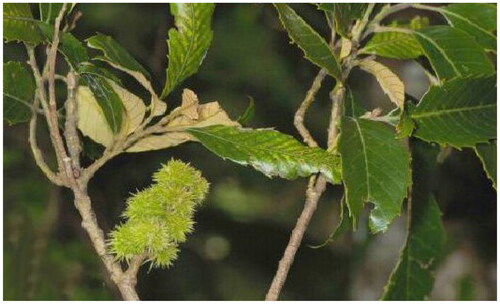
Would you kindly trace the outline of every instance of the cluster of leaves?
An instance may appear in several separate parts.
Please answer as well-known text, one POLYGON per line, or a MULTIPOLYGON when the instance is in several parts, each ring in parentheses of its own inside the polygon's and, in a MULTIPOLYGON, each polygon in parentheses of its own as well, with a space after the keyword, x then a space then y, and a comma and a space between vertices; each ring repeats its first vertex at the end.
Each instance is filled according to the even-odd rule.
MULTIPOLYGON (((77 107, 77 126, 82 135, 101 145, 106 149, 105 153, 139 152, 169 148, 190 141, 198 141, 218 156, 243 165, 249 165, 270 177, 276 176, 291 179, 322 173, 333 183, 341 183, 340 158, 320 148, 309 148, 290 136, 271 129, 251 129, 242 127, 241 123, 248 121, 253 105, 237 120, 231 119, 217 102, 200 103, 198 96, 191 90, 183 89, 181 106, 168 111, 165 100, 180 83, 196 72, 205 57, 212 39, 211 20, 214 9, 214 4, 174 3, 170 5, 176 27, 169 30, 167 39, 168 51, 168 66, 166 70, 166 82, 160 95, 153 87, 150 74, 129 52, 110 36, 98 34, 81 41, 70 32, 71 26, 66 26, 60 31, 58 51, 66 61, 68 69, 76 74, 79 81, 75 92, 77 107), (146 99, 129 91, 115 74, 115 70, 128 74, 143 87, 146 99), (100 54, 92 58, 88 48, 96 50, 100 54)), ((40 20, 33 17, 29 4, 5 4, 4 9, 5 42, 22 42, 29 48, 48 46, 52 43, 54 34, 54 21, 63 8, 63 4, 40 4, 39 9, 40 20)), ((162 230, 166 235, 156 235, 157 240, 168 240, 161 251, 159 245, 146 245, 156 219, 135 221, 127 210, 128 222, 113 232, 112 242, 113 250, 119 258, 126 259, 147 249, 156 265, 167 265, 176 252, 175 242, 183 241, 184 235, 179 232, 189 230, 190 220, 185 222, 186 229, 178 229, 175 237, 171 229, 162 230), (130 235, 137 234, 136 242, 130 243, 130 235)), ((30 70, 19 62, 4 63, 4 119, 10 124, 25 122, 38 112, 33 106, 37 88, 35 80, 30 70)), ((129 210, 135 205, 145 204, 149 198, 154 205, 166 189, 159 190, 159 184, 135 196, 129 203, 129 210)), ((71 23, 73 5, 63 13, 67 23, 71 23)), ((141 208, 145 215, 151 215, 146 208, 141 208)))
POLYGON ((415 4, 399 4, 401 9, 410 7, 440 13, 448 20, 448 25, 431 25, 426 17, 418 16, 406 21, 393 21, 386 26, 379 24, 388 15, 400 8, 389 5, 359 4, 320 4, 316 7, 325 13, 328 24, 341 37, 335 45, 330 45, 290 7, 284 3, 275 5, 283 25, 293 42, 303 50, 305 58, 326 71, 339 82, 346 83, 347 76, 345 67, 351 65, 374 76, 395 107, 392 111, 384 115, 377 110, 367 112, 348 87, 339 126, 341 133, 334 151, 340 157, 342 182, 345 190, 344 199, 349 214, 342 213, 341 222, 330 238, 337 238, 352 221, 354 228, 366 202, 374 205, 370 213, 370 228, 373 233, 385 231, 393 219, 399 215, 403 201, 410 192, 409 202, 414 208, 408 208, 410 223, 407 243, 401 254, 401 258, 386 288, 383 298, 394 300, 422 300, 429 294, 433 285, 432 272, 442 253, 444 235, 439 208, 431 193, 432 188, 429 182, 437 155, 436 147, 473 148, 483 163, 486 172, 496 189, 496 72, 489 53, 496 54, 496 6, 491 4, 463 4, 434 6, 415 4), (415 104, 405 93, 404 84, 394 72, 377 60, 377 57, 428 62, 433 69, 426 72, 432 82, 428 92, 415 104))
MULTIPOLYGON (((325 15, 329 25, 341 38, 331 45, 287 4, 275 4, 281 22, 291 38, 303 51, 306 58, 334 78, 337 83, 347 87, 338 124, 340 135, 334 146, 326 150, 304 146, 292 137, 271 129, 251 129, 242 127, 241 122, 230 118, 217 102, 201 103, 195 93, 187 88, 182 92, 182 105, 169 111, 165 100, 180 83, 196 72, 207 53, 212 37, 211 22, 214 4, 175 3, 170 5, 176 26, 168 31, 167 43, 169 48, 166 81, 161 94, 157 94, 147 70, 110 36, 99 34, 85 40, 85 44, 70 33, 70 26, 57 33, 60 38, 59 52, 64 56, 69 68, 78 75, 79 83, 76 93, 78 109, 78 127, 81 133, 111 151, 122 144, 123 152, 138 152, 168 148, 189 141, 197 141, 217 155, 243 165, 249 165, 270 177, 275 176, 291 179, 321 173, 332 183, 343 184, 346 215, 342 219, 356 225, 366 203, 373 203, 369 223, 372 233, 386 231, 392 220, 400 214, 403 201, 409 194, 410 185, 419 183, 421 172, 409 169, 416 166, 419 152, 427 159, 431 145, 448 146, 458 149, 473 148, 483 163, 486 172, 496 188, 496 71, 489 54, 496 53, 496 6, 489 4, 455 4, 439 6, 403 4, 417 9, 441 13, 449 24, 431 26, 425 17, 417 16, 413 20, 392 22, 386 26, 379 24, 395 6, 368 4, 321 4, 317 6, 325 15), (415 104, 405 94, 404 84, 394 72, 380 62, 377 57, 428 62, 432 69, 427 72, 432 84, 427 93, 415 104), (347 85, 350 69, 357 68, 374 76, 395 107, 393 111, 382 115, 373 111, 368 113, 347 85), (130 92, 114 73, 114 69, 124 72, 136 80, 148 94, 146 100, 130 92), (101 53, 92 59, 85 45, 101 53), (408 148, 408 139, 415 144, 408 148)), ((442 245, 444 234, 440 222, 439 209, 427 186, 411 190, 410 201, 420 208, 409 208, 411 223, 407 244, 384 295, 388 299, 422 299, 429 293, 432 282, 431 271, 441 254, 440 245, 433 246, 434 250, 427 250, 423 239, 442 245)), ((129 221, 113 233, 113 249, 119 257, 125 259, 147 250, 157 265, 167 265, 176 252, 174 243, 184 240, 185 232, 174 235, 173 231, 188 231, 191 224, 190 219, 182 223, 186 229, 168 230, 168 235, 155 235, 153 239, 141 238, 136 248, 128 248, 123 235, 130 233, 145 236, 156 220, 134 220, 142 214, 133 212, 133 205, 142 206, 138 210, 157 219, 163 202, 159 197, 164 194, 158 184, 130 199, 126 215, 129 221), (150 241, 170 239, 161 248, 150 241), (151 210, 145 207, 149 203, 157 205, 151 210)), ((28 4, 4 4, 4 40, 24 42, 28 48, 50 44, 54 36, 53 23, 63 6, 59 4, 40 4, 40 20, 34 19, 28 4)), ((21 63, 4 63, 4 119, 11 124, 27 121, 38 109, 33 108, 36 87, 33 75, 21 63)), ((68 19, 75 6, 66 11, 68 19)))
POLYGON ((194 223, 193 218, 195 209, 204 199, 208 191, 208 183, 201 175, 199 171, 180 161, 172 160, 154 174, 153 179, 155 183, 148 188, 138 192, 128 199, 126 209, 122 215, 127 221, 115 228, 110 235, 110 248, 119 260, 130 261, 133 257, 145 254, 153 267, 168 267, 177 256, 179 243, 185 242, 187 233, 192 231, 194 223))
MULTIPOLYGON (((147 70, 110 36, 99 34, 85 40, 88 47, 101 51, 102 55, 90 58, 84 45, 69 32, 61 32, 59 50, 70 66, 80 77, 80 84, 76 92, 78 107, 78 127, 82 134, 107 148, 111 148, 116 142, 124 140, 150 124, 154 117, 161 118, 162 125, 154 133, 139 139, 127 148, 125 152, 138 152, 168 148, 189 141, 199 141, 220 156, 245 165, 250 165, 269 176, 280 176, 286 178, 302 177, 321 172, 328 176, 332 182, 340 182, 339 159, 318 148, 312 149, 303 145, 291 137, 272 130, 254 130, 242 127, 238 121, 230 119, 218 102, 200 104, 195 93, 187 89, 182 93, 182 105, 166 114, 166 103, 162 100, 185 79, 196 72, 205 56, 212 38, 210 23, 214 8, 213 4, 189 4, 175 3, 170 5, 176 27, 168 31, 169 63, 166 71, 167 79, 160 99, 150 82, 151 78, 147 70), (103 62, 133 77, 144 87, 151 97, 148 103, 123 87, 121 81, 109 70, 96 63, 103 62), (266 144, 258 148, 248 149, 256 146, 255 138, 266 144)), ((21 66, 9 63, 4 66, 4 72, 10 72, 11 77, 4 78, 4 84, 18 84, 10 87, 11 91, 4 91, 6 98, 13 97, 4 102, 5 118, 11 124, 25 121, 30 118, 35 86, 29 72, 21 66), (21 85, 28 86, 29 90, 24 89, 21 85)), ((33 18, 27 4, 11 4, 4 8, 4 25, 17 29, 6 36, 6 41, 18 40, 33 45, 41 43, 50 43, 53 33, 47 23, 33 18), (33 33, 44 38, 27 40, 24 36, 15 33, 33 33), (19 17, 23 17, 23 23, 18 22, 19 17)))

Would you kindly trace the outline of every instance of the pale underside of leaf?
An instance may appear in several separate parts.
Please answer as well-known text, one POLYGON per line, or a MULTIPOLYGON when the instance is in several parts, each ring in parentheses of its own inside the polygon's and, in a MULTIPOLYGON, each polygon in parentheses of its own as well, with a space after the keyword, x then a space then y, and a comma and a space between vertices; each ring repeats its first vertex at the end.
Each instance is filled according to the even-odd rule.
POLYGON ((359 67, 374 76, 383 90, 388 96, 389 98, 397 107, 402 108, 404 107, 404 101, 405 95, 404 84, 395 73, 390 70, 389 68, 382 64, 373 60, 363 60, 359 62, 359 67))
POLYGON ((158 150, 173 147, 179 145, 187 141, 193 140, 192 138, 188 133, 184 132, 169 132, 164 134, 158 135, 152 135, 142 139, 137 142, 125 151, 130 153, 134 152, 141 152, 154 150, 158 150))
POLYGON ((77 90, 76 96, 78 112, 78 127, 83 134, 89 137, 94 141, 106 147, 110 146, 113 142, 114 135, 108 124, 103 112, 89 88, 84 86, 79 86, 77 90))
POLYGON ((127 152, 140 152, 152 150, 159 150, 175 146, 187 141, 194 141, 197 139, 184 130, 191 128, 201 128, 213 125, 240 126, 238 122, 231 120, 227 114, 220 106, 218 102, 211 102, 203 104, 199 104, 199 100, 196 94, 188 88, 183 91, 181 106, 173 110, 172 113, 176 113, 176 117, 169 122, 164 128, 163 134, 154 134, 140 140, 127 150, 127 152))
POLYGON ((145 116, 146 108, 143 102, 140 98, 126 90, 122 87, 111 81, 109 82, 122 101, 125 109, 125 114, 124 125, 122 126, 122 130, 126 130, 126 134, 130 134, 138 128, 142 122, 145 116))
POLYGON ((119 97, 124 106, 122 124, 120 134, 114 135, 108 125, 102 109, 97 102, 94 96, 88 87, 83 86, 79 86, 77 92, 78 118, 78 127, 84 135, 89 137, 96 142, 108 148, 113 142, 116 137, 125 136, 132 133, 139 127, 145 116, 146 108, 142 100, 138 97, 112 81, 107 81, 119 97))

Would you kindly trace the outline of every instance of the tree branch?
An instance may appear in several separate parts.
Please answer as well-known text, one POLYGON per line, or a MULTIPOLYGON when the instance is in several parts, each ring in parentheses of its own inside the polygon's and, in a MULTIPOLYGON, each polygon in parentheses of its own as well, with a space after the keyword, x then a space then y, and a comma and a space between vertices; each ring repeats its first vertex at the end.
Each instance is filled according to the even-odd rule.
POLYGON ((75 93, 77 86, 77 82, 76 75, 74 71, 70 71, 67 76, 67 99, 65 103, 66 111, 65 131, 64 134, 67 146, 72 163, 72 167, 74 171, 73 174, 75 177, 79 177, 80 173, 80 159, 81 147, 77 129, 77 104, 76 100, 75 93))
POLYGON ((55 87, 56 63, 59 40, 59 33, 61 22, 65 13, 67 4, 64 3, 55 21, 54 30, 54 36, 49 50, 47 55, 48 75, 48 89, 49 93, 48 108, 46 114, 52 141, 55 150, 60 172, 64 172, 68 181, 74 181, 72 167, 67 163, 68 158, 61 135, 59 131, 57 115, 57 108, 55 87))
POLYGON ((84 189, 77 189, 74 192, 75 197, 74 202, 82 218, 82 226, 88 234, 94 248, 104 264, 112 280, 116 284, 125 300, 139 300, 137 293, 135 291, 135 282, 133 285, 125 275, 119 263, 115 260, 114 256, 107 252, 105 237, 103 230, 99 226, 96 216, 92 208, 90 198, 84 189))
MULTIPOLYGON (((49 167, 45 161, 43 157, 43 153, 38 146, 37 141, 37 118, 38 114, 34 111, 31 119, 29 127, 29 141, 30 145, 34 158, 36 164, 50 181, 55 184, 61 186, 63 185, 61 178, 54 173, 49 167)), ((34 108, 36 108, 39 106, 39 98, 37 93, 35 97, 34 108)))
POLYGON ((273 301, 278 300, 279 295, 287 277, 297 251, 302 241, 303 236, 305 232, 313 214, 317 207, 317 204, 322 194, 326 188, 326 179, 321 175, 316 181, 316 177, 310 177, 309 184, 306 194, 306 199, 304 208, 297 221, 296 225, 291 234, 291 236, 282 258, 279 263, 278 269, 271 285, 265 299, 267 301, 273 301))
POLYGON ((294 124, 296 128, 300 134, 303 138, 305 143, 312 147, 317 147, 318 145, 304 124, 304 117, 307 110, 314 100, 315 97, 320 88, 323 81, 326 75, 326 69, 321 69, 315 78, 312 84, 300 106, 296 112, 294 118, 294 124))
POLYGON ((345 95, 345 86, 341 82, 337 82, 334 88, 330 93, 330 97, 332 102, 332 107, 330 119, 330 123, 328 129, 328 151, 331 152, 335 149, 336 145, 336 141, 338 136, 338 120, 340 116, 343 102, 345 95))

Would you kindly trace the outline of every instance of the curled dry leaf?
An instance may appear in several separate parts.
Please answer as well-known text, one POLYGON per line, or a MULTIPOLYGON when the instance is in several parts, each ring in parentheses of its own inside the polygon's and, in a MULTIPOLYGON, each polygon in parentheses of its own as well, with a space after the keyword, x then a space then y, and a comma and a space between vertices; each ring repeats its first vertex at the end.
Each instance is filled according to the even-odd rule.
POLYGON ((373 75, 383 90, 388 96, 390 100, 400 108, 402 109, 404 106, 404 84, 395 73, 391 71, 388 67, 376 61, 367 59, 359 62, 359 67, 363 70, 373 75))
POLYGON ((171 114, 176 116, 164 127, 165 133, 151 135, 138 141, 125 152, 139 152, 162 149, 175 146, 187 141, 192 141, 196 140, 192 135, 183 131, 188 128, 200 128, 214 125, 237 126, 241 126, 238 122, 231 120, 227 114, 220 106, 218 102, 211 102, 204 104, 199 104, 199 100, 196 94, 192 91, 188 89, 184 89, 182 96, 182 101, 181 106, 173 110, 171 114))

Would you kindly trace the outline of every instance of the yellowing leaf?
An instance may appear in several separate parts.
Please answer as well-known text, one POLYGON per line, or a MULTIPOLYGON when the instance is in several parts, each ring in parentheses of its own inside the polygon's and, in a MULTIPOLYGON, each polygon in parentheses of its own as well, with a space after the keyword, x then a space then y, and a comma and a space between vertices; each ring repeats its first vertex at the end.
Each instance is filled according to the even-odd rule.
POLYGON ((143 102, 140 98, 126 90, 112 81, 108 81, 111 85, 122 101, 125 108, 126 119, 123 122, 122 130, 126 130, 127 134, 134 132, 144 119, 145 113, 146 108, 143 102))
POLYGON ((78 127, 83 134, 89 137, 94 141, 106 147, 110 146, 113 141, 113 133, 109 126, 102 110, 91 91, 87 86, 78 86, 76 97, 78 109, 78 127))
POLYGON ((154 150, 158 150, 175 146, 192 139, 190 135, 184 132, 168 132, 161 135, 152 135, 142 139, 138 141, 132 146, 125 152, 140 152, 154 150))
POLYGON ((388 96, 392 102, 398 106, 399 108, 403 108, 404 104, 404 85, 403 83, 396 74, 392 72, 389 68, 382 64, 373 60, 363 60, 359 63, 359 67, 363 70, 373 75, 377 80, 379 84, 383 90, 388 96))
MULTIPOLYGON (((88 136, 93 140, 107 147, 112 144, 114 136, 107 122, 101 107, 100 107, 90 89, 85 86, 80 86, 77 91, 78 115, 78 127, 84 135, 88 136)), ((116 93, 124 106, 124 113, 120 133, 115 136, 121 136, 131 134, 137 129, 144 119, 146 108, 142 100, 138 97, 112 81, 108 80, 107 81, 116 93)))
POLYGON ((183 115, 184 115, 191 119, 195 119, 195 120, 199 118, 198 111, 198 107, 199 101, 197 95, 192 91, 188 89, 184 89, 183 91, 182 98, 182 102, 181 107, 185 109, 183 111, 183 115))
POLYGON ((166 109, 166 105, 156 94, 148 78, 149 74, 128 52, 111 37, 105 35, 99 34, 87 39, 88 46, 92 48, 97 49, 103 52, 103 56, 96 56, 94 59, 103 61, 116 68, 132 76, 151 94, 152 98, 151 102, 153 116, 158 116, 163 114, 166 109))
POLYGON ((198 98, 194 92, 186 88, 183 93, 183 101, 180 107, 176 108, 171 112, 181 112, 181 114, 170 122, 166 128, 179 127, 183 126, 188 127, 195 127, 199 128, 212 125, 240 126, 239 123, 230 119, 226 112, 221 108, 218 102, 212 102, 200 105, 198 98), (190 105, 195 105, 194 107, 190 105))
POLYGON ((351 52, 352 48, 352 44, 351 40, 346 38, 342 37, 341 42, 341 50, 340 52, 339 59, 342 59, 348 56, 351 52))
POLYGON ((212 102, 200 105, 197 95, 192 91, 188 89, 184 89, 182 97, 182 102, 180 106, 172 111, 177 116, 165 126, 165 133, 158 135, 151 135, 138 141, 125 152, 139 152, 162 149, 176 146, 187 141, 196 140, 192 135, 183 130, 190 128, 200 128, 214 125, 237 126, 241 126, 238 122, 231 120, 227 114, 220 106, 218 102, 212 102))

